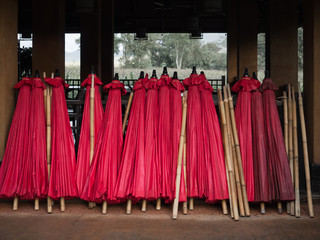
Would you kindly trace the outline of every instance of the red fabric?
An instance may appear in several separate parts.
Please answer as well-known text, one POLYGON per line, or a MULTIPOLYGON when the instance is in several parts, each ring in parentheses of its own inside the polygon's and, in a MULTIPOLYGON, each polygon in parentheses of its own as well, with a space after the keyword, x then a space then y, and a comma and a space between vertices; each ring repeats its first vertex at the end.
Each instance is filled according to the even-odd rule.
POLYGON ((20 82, 16 84, 14 88, 20 90, 14 114, 9 133, 5 152, 3 158, 0 171, 0 198, 12 198, 17 196, 17 189, 20 176, 23 164, 27 161, 28 143, 29 115, 30 117, 30 97, 32 81, 28 78, 23 78, 20 82))
POLYGON ((109 93, 105 111, 100 129, 97 137, 94 155, 86 182, 80 197, 85 200, 95 202, 107 201, 109 203, 116 203, 118 202, 115 196, 114 191, 118 174, 118 170, 120 165, 121 156, 123 144, 122 125, 121 96, 122 95, 126 94, 126 90, 124 89, 124 85, 117 80, 113 80, 111 83, 104 86, 104 90, 109 93))
MULTIPOLYGON (((171 84, 170 93, 170 102, 171 106, 170 113, 171 133, 172 145, 172 187, 173 197, 175 197, 177 167, 178 157, 180 138, 181 133, 182 115, 182 101, 181 94, 184 90, 182 83, 177 79, 171 79, 170 86, 171 84)), ((187 197, 185 181, 185 177, 183 165, 183 158, 181 164, 182 168, 181 175, 180 189, 179 198, 179 202, 183 202, 187 201, 187 197)))
POLYGON ((215 106, 212 95, 213 89, 211 85, 207 80, 203 73, 198 77, 202 79, 202 84, 199 86, 202 112, 202 124, 204 144, 204 150, 206 176, 205 191, 206 202, 210 203, 214 203, 218 200, 229 199, 228 193, 227 178, 226 179, 225 163, 222 140, 221 132, 219 122, 216 111, 215 106))
POLYGON ((31 200, 37 198, 44 198, 47 196, 48 186, 48 172, 47 168, 46 145, 46 126, 44 102, 44 93, 45 85, 40 78, 34 78, 32 81, 32 87, 30 97, 30 109, 28 143, 27 158, 22 167, 17 194, 20 199, 27 199, 31 200))
POLYGON ((144 86, 145 83, 148 79, 148 75, 143 79, 138 79, 134 85, 133 89, 134 93, 126 134, 124 146, 122 154, 121 164, 115 190, 115 194, 118 199, 125 199, 129 198, 137 201, 145 198, 145 188, 146 164, 144 155, 145 153, 145 108, 146 90, 144 86))
POLYGON ((274 91, 278 89, 273 83, 271 79, 264 79, 263 83, 261 87, 263 94, 264 117, 265 121, 265 128, 267 139, 267 157, 269 164, 269 174, 270 194, 271 200, 280 200, 284 201, 291 200, 295 199, 294 192, 289 163, 285 147, 283 135, 279 118, 278 110, 276 104, 276 100, 274 91))
POLYGON ((158 146, 160 174, 160 178, 161 198, 165 199, 166 202, 170 202, 173 200, 172 183, 172 149, 171 128, 170 115, 172 102, 170 102, 170 84, 171 78, 167 75, 162 75, 157 82, 159 89, 159 101, 158 105, 159 109, 158 142, 158 146))
POLYGON ((161 167, 159 161, 159 155, 157 146, 158 144, 158 128, 159 118, 158 95, 158 91, 157 78, 152 78, 146 82, 145 86, 147 90, 146 105, 145 136, 146 140, 145 145, 146 176, 146 199, 151 201, 156 199, 160 197, 161 191, 161 185, 160 187, 161 179, 160 171, 161 167))
POLYGON ((232 91, 238 92, 238 96, 235 111, 235 115, 240 145, 243 169, 247 191, 248 201, 254 201, 254 179, 253 162, 252 139, 252 131, 251 108, 251 91, 256 89, 260 86, 260 82, 258 80, 252 79, 249 77, 244 77, 239 81, 232 87, 232 91))
MULTIPOLYGON (((91 74, 82 82, 81 87, 86 87, 85 101, 82 119, 81 130, 78 151, 77 157, 76 172, 76 179, 77 187, 79 195, 81 195, 82 190, 88 175, 90 167, 90 93, 92 80, 92 76, 91 74)), ((94 131, 95 143, 97 139, 98 132, 100 128, 103 116, 103 109, 99 90, 99 86, 103 84, 100 79, 94 74, 94 86, 95 90, 94 105, 94 131)))
POLYGON ((188 90, 187 111, 187 175, 187 189, 188 197, 192 197, 201 198, 205 197, 205 186, 206 178, 205 174, 206 170, 204 152, 204 144, 201 113, 201 101, 200 96, 199 85, 202 83, 203 79, 199 78, 197 74, 191 74, 191 76, 183 81, 183 83, 188 90))
POLYGON ((268 170, 267 156, 266 145, 266 140, 264 120, 263 104, 262 95, 259 88, 252 92, 252 127, 253 149, 253 154, 254 176, 255 183, 254 190, 255 194, 254 200, 257 202, 267 202, 271 200, 269 197, 268 170))
POLYGON ((56 77, 53 79, 47 77, 45 81, 52 86, 52 94, 51 117, 52 139, 51 168, 49 187, 48 196, 54 199, 57 199, 61 197, 70 198, 77 197, 77 188, 75 178, 75 170, 76 164, 74 142, 65 97, 65 93, 64 88, 69 87, 62 78, 56 77))

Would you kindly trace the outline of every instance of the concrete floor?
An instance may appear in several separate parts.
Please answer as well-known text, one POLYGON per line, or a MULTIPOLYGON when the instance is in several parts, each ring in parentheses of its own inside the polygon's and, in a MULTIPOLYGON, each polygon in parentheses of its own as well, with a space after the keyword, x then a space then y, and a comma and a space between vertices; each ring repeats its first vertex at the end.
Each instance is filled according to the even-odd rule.
POLYGON ((275 205, 266 206, 266 215, 260 215, 257 205, 251 208, 251 217, 241 218, 239 222, 235 222, 228 216, 221 215, 220 205, 207 205, 199 203, 195 205, 195 210, 186 215, 179 215, 179 220, 171 220, 171 205, 163 206, 162 211, 156 211, 153 204, 148 204, 147 213, 142 213, 138 205, 133 206, 132 215, 125 215, 125 205, 108 206, 108 215, 101 215, 101 206, 89 210, 85 202, 67 202, 65 213, 60 213, 59 205, 55 205, 53 214, 46 214, 45 209, 45 203, 41 203, 39 212, 33 211, 31 202, 20 202, 18 211, 12 212, 12 202, 2 201, 0 205, 0 239, 35 239, 47 240, 54 239, 126 239, 305 239, 320 239, 320 204, 314 204, 316 218, 311 219, 307 215, 307 206, 303 204, 301 208, 301 218, 291 217, 285 213, 277 214, 275 205))

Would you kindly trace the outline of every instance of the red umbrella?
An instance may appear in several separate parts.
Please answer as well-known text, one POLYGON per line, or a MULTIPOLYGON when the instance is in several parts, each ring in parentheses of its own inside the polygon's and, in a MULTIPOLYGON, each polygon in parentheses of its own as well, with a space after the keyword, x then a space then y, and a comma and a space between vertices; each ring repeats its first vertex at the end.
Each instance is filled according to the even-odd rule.
POLYGON ((157 147, 158 145, 158 125, 159 119, 158 96, 158 84, 157 86, 158 79, 153 76, 146 82, 145 87, 147 90, 146 104, 145 137, 145 150, 146 172, 146 199, 150 201, 155 200, 160 197, 161 191, 161 185, 160 187, 161 179, 161 175, 160 173, 161 167, 159 163, 159 155, 157 147))
POLYGON ((30 78, 24 77, 20 82, 16 84, 14 88, 20 90, 13 118, 10 129, 5 152, 2 162, 0 172, 0 198, 12 198, 17 196, 17 189, 20 175, 23 164, 27 161, 28 143, 29 116, 30 114, 30 95, 32 82, 30 78))
POLYGON ((201 114, 201 101, 200 96, 199 85, 202 83, 203 79, 199 78, 195 71, 189 76, 191 77, 185 79, 183 83, 188 90, 187 113, 187 128, 186 132, 187 138, 187 152, 186 150, 187 158, 187 187, 188 197, 204 198, 205 194, 205 184, 206 180, 205 171, 206 171, 204 151, 204 144, 202 124, 201 114))
POLYGON ((40 78, 36 77, 32 81, 32 86, 30 98, 30 106, 29 129, 29 138, 28 143, 27 158, 23 165, 19 183, 17 195, 18 195, 20 199, 33 199, 46 198, 48 189, 48 172, 47 168, 46 145, 46 126, 44 102, 44 93, 45 85, 40 78))
POLYGON ((263 102, 264 110, 265 128, 267 139, 267 157, 269 161, 269 174, 270 194, 271 200, 279 200, 286 201, 295 199, 293 186, 289 164, 284 142, 283 134, 279 117, 276 101, 275 95, 274 91, 278 90, 278 87, 274 84, 270 78, 265 78, 261 87, 263 94, 263 102))
POLYGON ((238 92, 238 96, 235 111, 235 116, 239 139, 244 174, 247 191, 248 201, 254 201, 254 178, 253 161, 252 140, 252 136, 251 103, 251 91, 255 90, 260 86, 260 82, 258 80, 252 79, 246 74, 244 77, 233 86, 231 90, 235 92, 238 92))
POLYGON ((115 190, 115 196, 119 199, 125 199, 129 198, 137 201, 145 198, 145 186, 146 164, 144 155, 145 153, 145 108, 146 90, 144 86, 145 83, 148 79, 148 74, 146 74, 145 78, 137 80, 133 88, 134 94, 133 100, 130 113, 122 155, 121 164, 115 190))
POLYGON ((57 199, 62 197, 69 198, 77 197, 77 190, 75 178, 75 170, 76 164, 74 142, 65 97, 65 93, 64 89, 69 87, 69 85, 65 83, 63 79, 58 76, 53 79, 47 77, 45 81, 52 86, 52 112, 51 116, 52 134, 52 147, 51 162, 52 166, 51 169, 48 196, 54 199, 57 199))
POLYGON ((257 202, 267 202, 270 200, 269 195, 268 173, 266 143, 266 138, 265 131, 263 106, 262 95, 259 88, 252 91, 252 97, 251 101, 252 105, 252 128, 253 150, 253 154, 254 176, 255 181, 254 192, 254 200, 257 202))
POLYGON ((161 198, 165 199, 167 203, 173 200, 172 183, 172 149, 171 128, 170 115, 172 102, 170 102, 170 83, 171 79, 167 74, 165 69, 164 74, 160 78, 157 83, 159 90, 159 104, 158 102, 159 111, 158 120, 159 118, 158 133, 158 144, 159 162, 159 166, 161 170, 160 189, 161 187, 161 198))
POLYGON ((202 83, 199 87, 200 91, 200 95, 202 112, 202 125, 204 141, 204 147, 205 151, 204 153, 206 169, 206 177, 205 192, 206 202, 213 203, 219 200, 229 199, 228 193, 227 178, 226 179, 225 162, 224 155, 221 132, 219 122, 216 111, 215 106, 212 95, 213 89, 210 83, 206 79, 204 74, 200 74, 199 77, 202 83))
POLYGON ((123 144, 122 126, 121 95, 125 95, 126 91, 124 87, 124 84, 117 80, 113 80, 111 83, 104 86, 104 90, 108 93, 108 98, 103 118, 100 129, 98 133, 93 157, 88 176, 80 197, 86 201, 97 202, 107 201, 109 203, 117 203, 114 191, 119 169, 123 144))
MULTIPOLYGON (((182 83, 174 76, 170 82, 170 105, 171 103, 170 116, 171 129, 172 149, 172 189, 173 197, 175 196, 175 192, 178 156, 181 130, 182 110, 182 101, 181 94, 184 90, 182 83)), ((184 172, 182 169, 181 174, 181 180, 179 198, 179 202, 186 202, 187 198, 185 180, 184 172)))
MULTIPOLYGON (((77 187, 79 195, 80 195, 87 178, 90 167, 90 93, 92 77, 92 74, 91 74, 82 82, 81 87, 86 88, 85 102, 84 107, 82 120, 80 137, 77 157, 76 172, 76 179, 77 187)), ((95 95, 94 100, 94 136, 96 142, 98 132, 100 128, 103 116, 103 109, 99 90, 99 86, 103 84, 100 79, 94 74, 95 95)))

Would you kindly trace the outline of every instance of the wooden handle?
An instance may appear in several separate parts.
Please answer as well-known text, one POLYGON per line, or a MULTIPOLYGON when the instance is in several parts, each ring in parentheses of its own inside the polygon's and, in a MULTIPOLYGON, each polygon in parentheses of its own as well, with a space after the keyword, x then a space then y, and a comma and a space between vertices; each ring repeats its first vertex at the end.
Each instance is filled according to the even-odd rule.
POLYGON ((133 94, 134 95, 132 91, 129 96, 129 97, 126 109, 125 114, 123 121, 122 131, 124 135, 127 119, 128 121, 128 118, 130 111, 131 106, 133 98, 133 94))
POLYGON ((102 213, 103 215, 107 214, 107 201, 103 201, 102 206, 102 213))
POLYGON ((17 211, 18 209, 18 198, 16 197, 14 197, 13 202, 13 211, 17 211))
POLYGON ((65 211, 65 199, 66 198, 62 197, 60 199, 60 211, 63 212, 65 211))
POLYGON ((144 199, 142 202, 142 206, 141 210, 142 212, 146 212, 147 202, 148 201, 144 199))
POLYGON ((307 196, 309 215, 309 216, 313 218, 314 216, 314 212, 312 198, 311 186, 310 173, 309 161, 308 152, 307 138, 306 131, 305 118, 304 114, 303 101, 299 84, 298 85, 299 97, 298 99, 299 103, 299 107, 300 121, 302 138, 303 148, 304 163, 306 180, 307 196))
POLYGON ((94 143, 95 139, 94 128, 94 103, 95 95, 94 78, 94 74, 92 74, 91 86, 90 91, 90 166, 91 164, 94 152, 94 143))
POLYGON ((130 199, 127 200, 127 205, 126 214, 129 215, 131 214, 132 204, 132 200, 130 199))

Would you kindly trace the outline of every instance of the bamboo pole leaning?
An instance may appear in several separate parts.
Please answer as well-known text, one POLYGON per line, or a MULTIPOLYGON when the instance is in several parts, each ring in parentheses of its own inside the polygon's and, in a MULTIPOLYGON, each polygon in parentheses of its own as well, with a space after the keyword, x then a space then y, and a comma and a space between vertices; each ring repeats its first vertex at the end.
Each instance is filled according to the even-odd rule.
MULTIPOLYGON (((288 103, 287 92, 285 91, 283 91, 283 98, 282 96, 283 102, 283 107, 284 113, 283 111, 284 117, 284 138, 286 150, 286 152, 289 160, 289 138, 288 133, 289 135, 288 122, 288 103)), ((291 203, 287 202, 287 212, 289 215, 290 211, 290 204, 291 203)))
POLYGON ((294 87, 292 87, 292 97, 293 117, 293 139, 294 159, 294 175, 295 183, 294 181, 295 199, 295 215, 296 217, 300 217, 300 201, 299 182, 299 165, 298 146, 297 126, 297 121, 296 104, 294 87))
MULTIPOLYGON (((288 139, 289 147, 289 161, 291 174, 292 180, 293 185, 294 183, 294 167, 293 160, 294 162, 293 151, 293 118, 292 101, 291 86, 292 85, 288 84, 288 135, 289 141, 288 139)), ((290 215, 294 216, 294 201, 290 201, 289 211, 290 215)))
POLYGON ((309 215, 312 219, 314 216, 314 212, 312 200, 311 184, 310 177, 310 169, 309 164, 308 149, 306 131, 305 119, 304 114, 303 101, 299 84, 298 83, 298 87, 299 97, 298 99, 299 103, 299 107, 300 121, 302 137, 303 149, 304 162, 306 181, 307 197, 308 205, 309 215))
POLYGON ((183 109, 182 116, 181 131, 179 144, 179 148, 177 166, 176 182, 175 189, 175 196, 173 206, 173 212, 172 216, 173 220, 178 218, 178 210, 180 193, 181 177, 182 165, 183 151, 185 143, 186 122, 187 112, 187 92, 183 100, 183 109))
POLYGON ((223 101, 221 90, 219 88, 218 93, 219 105, 221 120, 221 124, 223 127, 223 143, 225 151, 226 159, 227 159, 228 171, 230 183, 230 189, 231 195, 229 196, 230 200, 232 203, 234 220, 237 221, 239 220, 238 203, 237 205, 236 192, 235 179, 233 166, 231 154, 229 141, 227 133, 227 129, 226 114, 223 101))
MULTIPOLYGON (((183 179, 185 183, 185 191, 187 195, 187 179, 186 162, 186 142, 187 144, 186 139, 186 130, 185 133, 184 139, 183 154, 183 167, 184 175, 184 179, 183 179)), ((186 215, 187 213, 187 202, 188 204, 187 199, 184 203, 183 201, 183 214, 186 215)))
POLYGON ((241 152, 239 142, 236 123, 235 119, 235 115, 232 97, 229 83, 227 87, 228 89, 228 99, 230 112, 232 128, 233 135, 236 153, 236 156, 239 173, 240 181, 242 192, 243 201, 244 205, 245 213, 246 216, 250 216, 250 209, 247 194, 246 186, 243 169, 242 162, 241 152))

